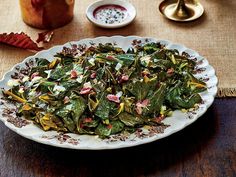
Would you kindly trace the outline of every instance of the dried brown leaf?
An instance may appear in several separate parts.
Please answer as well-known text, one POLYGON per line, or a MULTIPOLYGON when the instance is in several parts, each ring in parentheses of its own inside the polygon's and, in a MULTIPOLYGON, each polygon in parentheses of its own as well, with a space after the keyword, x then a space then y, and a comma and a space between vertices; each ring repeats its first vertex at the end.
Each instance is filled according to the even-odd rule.
POLYGON ((53 31, 46 31, 44 32, 38 33, 38 39, 35 41, 38 43, 43 42, 44 43, 48 43, 51 39, 54 33, 53 31))
POLYGON ((23 32, 19 33, 14 33, 12 32, 8 34, 6 33, 4 33, 0 34, 0 43, 8 44, 9 45, 20 48, 35 51, 39 51, 43 49, 43 48, 38 46, 28 35, 23 32))

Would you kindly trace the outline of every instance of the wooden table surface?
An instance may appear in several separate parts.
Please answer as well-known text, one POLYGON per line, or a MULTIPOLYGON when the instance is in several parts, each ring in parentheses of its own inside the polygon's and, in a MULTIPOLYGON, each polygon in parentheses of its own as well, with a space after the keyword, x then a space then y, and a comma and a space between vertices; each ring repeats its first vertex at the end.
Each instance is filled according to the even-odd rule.
POLYGON ((236 98, 230 99, 216 99, 205 115, 200 118, 193 124, 181 131, 167 138, 148 144, 130 148, 114 150, 92 151, 62 149, 40 144, 23 138, 5 127, 3 123, 0 123, 0 177, 31 177, 50 176, 57 177, 66 176, 71 177, 75 176, 82 177, 92 176, 111 177, 127 177, 132 176, 137 177, 141 177, 145 176, 150 177, 159 176, 164 177, 166 176, 171 177, 176 176, 185 177, 236 177, 236 117, 236 98))

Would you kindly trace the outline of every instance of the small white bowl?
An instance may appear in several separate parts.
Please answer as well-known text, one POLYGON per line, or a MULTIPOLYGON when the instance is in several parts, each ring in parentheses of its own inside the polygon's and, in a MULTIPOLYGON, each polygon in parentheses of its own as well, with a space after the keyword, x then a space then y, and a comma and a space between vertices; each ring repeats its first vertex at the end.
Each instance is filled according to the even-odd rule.
POLYGON ((98 26, 105 28, 119 28, 125 26, 129 24, 135 19, 136 15, 136 10, 134 6, 130 3, 126 1, 122 0, 99 0, 101 1, 97 1, 88 6, 88 7, 86 11, 86 15, 89 21, 98 26), (126 9, 127 10, 127 14, 123 21, 119 23, 109 24, 104 23, 98 20, 94 17, 94 11, 98 9, 98 8, 102 6, 106 6, 107 5, 117 5, 122 7, 126 9))

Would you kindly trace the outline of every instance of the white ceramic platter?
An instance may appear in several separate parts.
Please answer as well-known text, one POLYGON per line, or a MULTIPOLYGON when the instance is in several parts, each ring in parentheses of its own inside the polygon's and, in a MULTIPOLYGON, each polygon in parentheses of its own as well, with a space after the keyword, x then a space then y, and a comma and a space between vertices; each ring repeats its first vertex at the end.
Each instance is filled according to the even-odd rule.
MULTIPOLYGON (((181 53, 185 52, 189 54, 191 58, 196 60, 198 64, 196 70, 198 71, 195 76, 204 80, 207 84, 208 89, 200 94, 204 102, 198 106, 198 108, 185 113, 178 111, 174 111, 173 115, 163 120, 163 124, 170 125, 167 127, 160 127, 156 129, 141 129, 143 131, 128 135, 121 134, 112 136, 110 139, 101 140, 98 136, 80 135, 70 133, 66 134, 59 133, 55 131, 48 131, 46 132, 39 128, 31 122, 22 118, 18 118, 14 115, 10 116, 9 112, 6 111, 6 105, 9 109, 12 107, 11 103, 5 103, 0 105, 0 120, 9 128, 18 134, 24 137, 40 143, 63 148, 95 150, 123 148, 140 145, 161 139, 181 130, 195 121, 204 114, 213 102, 217 91, 217 84, 218 80, 215 75, 215 71, 205 58, 201 56, 195 51, 187 48, 180 44, 175 44, 166 40, 159 40, 152 38, 146 38, 134 36, 122 37, 124 36, 114 36, 112 37, 101 37, 84 39, 79 41, 74 41, 39 52, 35 55, 27 58, 22 62, 14 66, 11 70, 6 73, 0 83, 1 88, 9 89, 7 82, 16 71, 20 68, 25 68, 25 64, 35 60, 35 58, 46 58, 52 61, 53 57, 56 53, 61 51, 64 46, 69 47, 73 44, 85 44, 89 47, 92 43, 96 44, 101 43, 114 43, 125 50, 132 46, 134 40, 144 43, 149 42, 159 42, 170 49, 176 49, 181 53), (3 116, 7 114, 9 116, 3 116)), ((2 97, 2 93, 0 93, 0 97, 2 97)))

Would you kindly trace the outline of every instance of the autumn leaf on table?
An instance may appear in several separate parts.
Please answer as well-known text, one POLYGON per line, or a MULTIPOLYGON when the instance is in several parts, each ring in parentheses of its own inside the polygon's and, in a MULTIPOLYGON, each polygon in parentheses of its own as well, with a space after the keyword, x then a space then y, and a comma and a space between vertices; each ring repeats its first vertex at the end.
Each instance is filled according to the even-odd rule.
POLYGON ((39 51, 43 49, 43 47, 39 47, 28 35, 23 32, 19 33, 14 33, 12 32, 8 34, 6 33, 4 33, 0 34, 0 43, 8 44, 9 45, 19 48, 35 51, 39 51))
POLYGON ((43 42, 44 43, 48 43, 51 39, 54 33, 53 31, 43 31, 45 32, 38 33, 38 39, 35 41, 38 43, 43 42))

